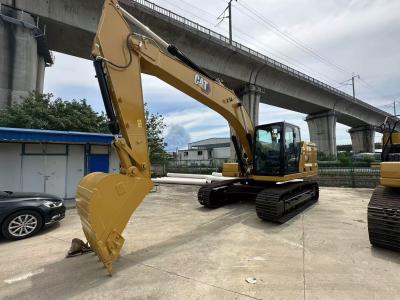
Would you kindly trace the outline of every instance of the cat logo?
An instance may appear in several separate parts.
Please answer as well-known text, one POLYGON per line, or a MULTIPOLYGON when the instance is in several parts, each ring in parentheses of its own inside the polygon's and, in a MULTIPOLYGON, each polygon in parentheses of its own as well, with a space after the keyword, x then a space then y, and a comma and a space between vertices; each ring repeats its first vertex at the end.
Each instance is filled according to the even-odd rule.
POLYGON ((194 83, 200 87, 204 93, 209 94, 211 90, 210 84, 205 78, 198 74, 195 74, 194 83))

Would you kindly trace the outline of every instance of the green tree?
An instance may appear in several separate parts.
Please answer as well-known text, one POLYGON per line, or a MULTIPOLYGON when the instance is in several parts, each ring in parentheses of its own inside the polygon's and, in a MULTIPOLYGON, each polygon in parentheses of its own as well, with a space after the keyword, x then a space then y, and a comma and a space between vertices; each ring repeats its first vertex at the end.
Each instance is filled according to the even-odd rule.
POLYGON ((352 162, 352 154, 349 152, 339 152, 338 155, 338 160, 342 166, 351 166, 352 162))
MULTIPOLYGON (((59 98, 54 99, 53 93, 43 94, 33 92, 20 103, 12 105, 0 111, 0 127, 7 127, 52 130, 90 132, 109 133, 108 125, 108 121, 104 113, 100 114, 96 113, 88 103, 84 99, 80 100, 66 101, 59 98)), ((150 151, 149 156, 152 163, 162 162, 167 158, 167 154, 165 150, 166 145, 164 139, 164 133, 166 126, 164 122, 164 118, 159 113, 151 114, 145 103, 145 114, 148 138, 150 151)))
POLYGON ((317 153, 317 160, 320 161, 336 161, 336 157, 333 155, 328 155, 323 152, 319 151, 317 153))
POLYGON ((148 109, 146 102, 145 105, 145 114, 147 130, 149 149, 149 156, 151 163, 158 163, 162 162, 166 160, 168 156, 165 150, 166 145, 165 140, 164 132, 166 128, 166 124, 165 124, 163 116, 157 113, 155 114, 151 114, 148 109))
POLYGON ((53 99, 53 94, 42 94, 33 92, 20 103, 14 104, 0 111, 0 126, 5 127, 41 129, 51 130, 72 131, 95 132, 108 132, 107 120, 104 114, 99 114, 95 112, 85 99, 81 100, 66 101, 59 98, 53 99))

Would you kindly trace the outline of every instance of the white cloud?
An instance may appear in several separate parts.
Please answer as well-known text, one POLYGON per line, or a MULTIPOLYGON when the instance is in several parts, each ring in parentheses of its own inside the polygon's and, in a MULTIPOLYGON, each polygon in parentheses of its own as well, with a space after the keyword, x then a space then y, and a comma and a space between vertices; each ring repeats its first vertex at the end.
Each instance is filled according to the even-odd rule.
POLYGON ((167 114, 164 118, 168 126, 179 124, 187 129, 194 128, 206 125, 209 126, 217 126, 222 124, 227 123, 224 118, 215 112, 210 109, 205 108, 203 109, 197 109, 193 110, 193 109, 184 110, 179 112, 175 112, 167 114))
POLYGON ((192 141, 196 141, 205 139, 213 137, 229 137, 229 127, 227 124, 226 126, 216 127, 211 129, 198 131, 194 131, 190 132, 191 140, 192 141))
MULTIPOLYGON (((234 29, 233 35, 235 39, 306 73, 334 84, 350 78, 349 74, 345 74, 323 63, 292 44, 285 41, 259 20, 254 17, 250 18, 240 3, 254 10, 267 21, 272 21, 284 32, 303 42, 326 58, 357 73, 375 87, 378 92, 372 90, 359 81, 356 82, 356 93, 362 99, 379 106, 400 97, 398 86, 400 79, 398 40, 400 33, 400 1, 383 0, 379 1, 361 0, 300 0, 296 1, 282 0, 250 0, 238 3, 233 2, 234 29)), ((164 114, 168 125, 179 124, 189 131, 192 140, 200 139, 220 135, 229 134, 227 123, 221 116, 204 106, 196 104, 194 100, 154 77, 143 75, 143 86, 145 99, 152 111, 164 114)), ((56 65, 46 69, 45 90, 67 99, 88 97, 98 111, 102 106, 91 61, 56 53, 56 65)), ((158 0, 158 4, 222 33, 227 34, 227 21, 215 28, 216 18, 226 5, 225 1, 204 0, 200 3, 172 0, 158 0)), ((300 126, 303 138, 308 139, 308 127, 304 120, 305 115, 273 107, 262 105, 260 109, 260 123, 267 123, 285 120, 300 126)), ((337 144, 351 143, 347 127, 337 124, 337 144)), ((344 87, 344 91, 351 92, 350 87, 344 87)))
POLYGON ((45 90, 50 91, 61 86, 67 87, 70 86, 78 86, 82 88, 97 87, 97 80, 95 77, 95 72, 93 66, 92 61, 75 57, 70 56, 62 53, 54 52, 55 58, 55 64, 51 67, 46 68, 45 79, 45 90))

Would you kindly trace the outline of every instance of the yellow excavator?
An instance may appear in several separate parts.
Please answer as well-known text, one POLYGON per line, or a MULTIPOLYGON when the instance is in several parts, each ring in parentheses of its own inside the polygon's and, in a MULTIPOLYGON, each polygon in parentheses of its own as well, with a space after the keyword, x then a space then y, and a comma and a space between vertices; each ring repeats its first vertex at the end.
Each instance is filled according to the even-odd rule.
POLYGON ((368 205, 368 226, 369 238, 372 245, 390 249, 400 251, 400 132, 397 131, 396 128, 400 121, 398 121, 391 126, 386 120, 382 126, 383 135, 382 142, 382 154, 380 186, 375 189, 368 205))
POLYGON ((77 209, 81 220, 84 233, 90 246, 111 274, 113 261, 119 256, 124 240, 121 234, 134 211, 153 187, 150 175, 150 167, 141 80, 141 73, 153 75, 221 114, 228 122, 232 131, 232 141, 236 152, 237 163, 224 164, 223 175, 236 178, 204 186, 198 190, 198 201, 204 206, 214 208, 235 200, 250 198, 255 200, 257 215, 264 220, 282 223, 317 201, 319 196, 318 184, 311 178, 317 175, 317 152, 315 144, 302 142, 300 138, 300 131, 298 127, 284 122, 254 126, 247 112, 234 92, 227 88, 217 79, 198 66, 173 45, 167 43, 130 14, 114 0, 106 0, 92 48, 92 57, 111 131, 116 136, 113 143, 120 161, 120 174, 91 173, 80 181, 77 191, 77 209), (132 31, 129 23, 134 26, 132 31))

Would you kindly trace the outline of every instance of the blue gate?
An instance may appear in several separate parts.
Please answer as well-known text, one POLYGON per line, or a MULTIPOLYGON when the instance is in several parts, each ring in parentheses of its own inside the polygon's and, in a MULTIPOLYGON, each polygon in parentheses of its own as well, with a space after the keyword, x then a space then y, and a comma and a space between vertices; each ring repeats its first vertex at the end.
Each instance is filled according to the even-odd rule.
POLYGON ((101 172, 108 173, 109 171, 109 155, 107 154, 91 154, 90 156, 89 154, 88 167, 88 173, 97 172, 101 172))

